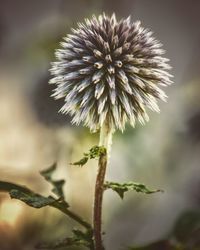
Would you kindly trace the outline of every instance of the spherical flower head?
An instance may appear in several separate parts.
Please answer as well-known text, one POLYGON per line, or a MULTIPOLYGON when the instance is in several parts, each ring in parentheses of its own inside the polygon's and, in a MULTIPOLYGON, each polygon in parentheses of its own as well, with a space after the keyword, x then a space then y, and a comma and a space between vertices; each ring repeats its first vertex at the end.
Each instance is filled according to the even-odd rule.
POLYGON ((172 83, 170 79, 171 75, 167 72, 171 67, 166 63, 170 61, 162 56, 166 52, 161 48, 162 44, 152 36, 152 32, 142 27, 140 21, 131 22, 130 17, 117 21, 114 13, 110 18, 104 14, 97 17, 93 16, 91 20, 86 19, 84 23, 78 23, 78 29, 72 29, 72 34, 66 36, 61 44, 62 48, 57 50, 55 54, 58 61, 52 63, 51 73, 53 77, 49 82, 57 85, 53 95, 56 99, 60 98, 64 98, 64 105, 61 109, 61 112, 68 113, 73 117, 72 122, 78 125, 82 122, 86 126, 93 130, 98 130, 106 121, 110 128, 123 130, 127 121, 134 127, 136 119, 143 124, 149 119, 145 109, 147 107, 154 111, 160 111, 156 101, 159 99, 166 101, 166 96, 159 86, 166 86, 172 83))

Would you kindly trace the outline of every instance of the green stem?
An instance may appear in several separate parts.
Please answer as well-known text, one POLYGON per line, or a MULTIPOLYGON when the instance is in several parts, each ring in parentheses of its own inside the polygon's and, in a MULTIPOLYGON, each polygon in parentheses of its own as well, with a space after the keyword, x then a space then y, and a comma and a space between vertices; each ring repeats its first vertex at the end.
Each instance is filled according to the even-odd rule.
POLYGON ((100 137, 99 146, 102 146, 106 148, 106 153, 100 155, 98 165, 98 171, 96 179, 95 192, 94 202, 93 219, 94 240, 95 244, 95 250, 102 250, 104 249, 102 239, 102 205, 103 201, 104 183, 107 165, 107 163, 109 156, 111 147, 113 131, 109 128, 107 124, 104 124, 101 129, 100 132, 100 137))

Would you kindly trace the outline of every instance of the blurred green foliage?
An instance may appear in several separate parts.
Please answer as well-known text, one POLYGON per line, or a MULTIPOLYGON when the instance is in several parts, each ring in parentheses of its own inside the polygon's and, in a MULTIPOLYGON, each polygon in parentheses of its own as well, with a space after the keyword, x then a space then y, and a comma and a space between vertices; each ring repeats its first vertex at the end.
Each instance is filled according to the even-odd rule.
POLYGON ((187 211, 180 216, 176 222, 168 237, 165 239, 150 244, 146 246, 140 247, 129 247, 128 250, 200 250, 200 212, 198 211, 187 211))

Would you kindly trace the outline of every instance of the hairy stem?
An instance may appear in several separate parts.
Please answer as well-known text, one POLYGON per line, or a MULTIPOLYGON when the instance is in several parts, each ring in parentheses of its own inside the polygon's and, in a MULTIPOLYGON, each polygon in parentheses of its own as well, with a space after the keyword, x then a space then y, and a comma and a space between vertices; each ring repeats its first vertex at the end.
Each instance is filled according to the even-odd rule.
POLYGON ((107 164, 110 152, 112 140, 112 135, 113 131, 106 125, 108 124, 104 124, 101 129, 100 132, 100 137, 99 146, 102 146, 106 148, 106 152, 100 155, 98 165, 98 171, 96 179, 95 192, 94 202, 93 219, 94 240, 95 244, 95 250, 102 250, 104 249, 102 239, 102 204, 103 200, 104 184, 105 177, 107 164))

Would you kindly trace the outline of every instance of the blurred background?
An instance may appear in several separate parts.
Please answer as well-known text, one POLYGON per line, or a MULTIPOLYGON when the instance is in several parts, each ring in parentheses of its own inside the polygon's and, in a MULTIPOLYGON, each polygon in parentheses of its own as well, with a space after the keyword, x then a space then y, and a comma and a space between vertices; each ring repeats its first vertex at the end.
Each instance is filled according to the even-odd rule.
MULTIPOLYGON (((47 0, 40 1, 12 0, 0 0, 0 179, 15 182, 22 185, 27 185, 35 191, 48 195, 51 189, 50 185, 39 175, 40 171, 57 162, 58 168, 54 175, 55 179, 66 177, 65 193, 71 208, 90 221, 97 161, 91 161, 83 168, 73 167, 68 164, 77 160, 89 149, 98 142, 98 134, 90 134, 88 129, 70 125, 70 117, 57 113, 63 101, 54 101, 50 96, 52 89, 48 84, 50 63, 54 58, 54 50, 64 35, 69 32, 71 27, 76 27, 76 23, 93 14, 100 14, 104 11, 108 14, 115 12, 118 18, 132 16, 132 20, 141 20, 144 26, 153 30, 155 35, 164 45, 173 68, 174 84, 165 90, 169 98, 168 103, 160 103, 161 114, 150 113, 150 122, 144 127, 138 124, 134 130, 128 126, 124 133, 117 132, 114 137, 112 154, 106 180, 115 181, 135 181, 144 183, 152 188, 161 188, 166 192, 150 195, 137 194, 131 191, 122 202, 114 192, 106 191, 104 202, 104 216, 105 244, 108 250, 126 249, 129 245, 136 249, 173 249, 176 244, 183 244, 186 249, 200 249, 200 165, 200 46, 200 1, 164 0, 47 0)), ((38 242, 62 238, 68 236, 75 223, 52 208, 45 208, 38 210, 29 207, 16 200, 11 200, 7 194, 0 193, 0 250, 32 250, 38 242)))

